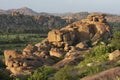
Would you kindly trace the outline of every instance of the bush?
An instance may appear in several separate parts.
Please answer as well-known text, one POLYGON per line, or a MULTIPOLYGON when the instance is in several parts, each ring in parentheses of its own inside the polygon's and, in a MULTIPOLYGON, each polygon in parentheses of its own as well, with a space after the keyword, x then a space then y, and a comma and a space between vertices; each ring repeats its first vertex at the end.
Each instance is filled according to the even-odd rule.
POLYGON ((77 80, 75 79, 76 77, 72 75, 73 67, 69 66, 65 66, 65 67, 58 71, 55 75, 55 80, 77 80))
MULTIPOLYGON (((109 65, 109 66, 95 65, 97 66, 87 67, 89 66, 84 66, 84 67, 80 69, 78 73, 79 73, 79 78, 83 78, 83 77, 93 75, 97 73, 101 72, 108 69, 112 68, 114 66, 109 65)), ((82 79, 78 79, 80 80, 82 79)))
POLYGON ((91 52, 86 55, 86 56, 91 57, 96 56, 100 56, 113 51, 111 46, 101 45, 95 47, 90 51, 91 52))
POLYGON ((57 71, 53 68, 48 66, 45 66, 41 67, 34 71, 33 75, 28 78, 28 80, 48 80, 49 77, 52 77, 52 74, 56 72, 57 71))
POLYGON ((112 47, 110 46, 103 45, 99 45, 99 46, 94 47, 91 51, 84 54, 85 59, 79 63, 78 67, 80 67, 80 69, 78 73, 79 73, 79 77, 82 78, 86 76, 92 75, 105 70, 111 68, 112 66, 109 62, 108 60, 108 56, 111 51, 112 51, 112 47), (105 65, 103 65, 107 63, 108 63, 110 64, 105 65), (91 66, 87 65, 91 63, 91 66))
MULTIPOLYGON (((2 59, 0 59, 0 66, 1 68, 5 68, 6 67, 5 64, 2 59)), ((0 57, 1 58, 1 55, 0 57)))
POLYGON ((120 49, 120 43, 119 45, 120 41, 120 31, 115 31, 113 35, 113 37, 111 41, 112 46, 116 49, 120 49))
POLYGON ((10 74, 8 71, 4 70, 0 70, 0 80, 12 80, 14 79, 9 76, 10 74))

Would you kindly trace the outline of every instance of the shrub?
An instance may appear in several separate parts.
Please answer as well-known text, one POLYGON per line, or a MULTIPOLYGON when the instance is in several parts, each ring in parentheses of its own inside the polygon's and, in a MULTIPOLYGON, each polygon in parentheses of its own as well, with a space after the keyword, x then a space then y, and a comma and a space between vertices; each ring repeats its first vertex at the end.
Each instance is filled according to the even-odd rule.
POLYGON ((8 71, 4 70, 0 70, 0 80, 12 80, 14 79, 9 76, 10 74, 8 71))
POLYGON ((52 76, 52 74, 56 72, 57 71, 53 68, 48 66, 45 66, 41 67, 34 71, 33 75, 28 78, 28 80, 48 80, 48 78, 52 76))
POLYGON ((113 33, 113 37, 111 41, 112 46, 116 49, 120 49, 120 43, 119 45, 120 41, 120 31, 116 31, 113 33))
POLYGON ((58 71, 55 75, 55 80, 77 80, 75 79, 76 77, 72 75, 73 67, 69 66, 65 66, 65 67, 58 71))
MULTIPOLYGON (((0 59, 0 66, 1 68, 5 68, 5 64, 2 59, 0 59)), ((1 58, 1 55, 0 57, 1 58)))
POLYGON ((89 57, 100 56, 110 52, 113 51, 111 46, 101 45, 94 47, 87 55, 86 53, 86 57, 89 57))
MULTIPOLYGON (((79 73, 79 78, 82 78, 86 76, 89 76, 103 71, 109 69, 113 67, 112 65, 107 66, 97 65, 96 66, 88 67, 89 66, 84 66, 84 67, 80 69, 78 73, 79 73)), ((82 79, 78 79, 80 80, 82 79)))

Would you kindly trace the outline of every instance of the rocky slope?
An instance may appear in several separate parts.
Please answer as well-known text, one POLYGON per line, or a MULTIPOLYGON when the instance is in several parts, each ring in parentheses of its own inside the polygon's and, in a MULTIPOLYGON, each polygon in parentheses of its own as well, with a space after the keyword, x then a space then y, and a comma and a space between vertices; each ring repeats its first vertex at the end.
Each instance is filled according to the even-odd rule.
MULTIPOLYGON (((45 16, 51 16, 49 15, 57 16, 61 17, 65 19, 71 18, 76 20, 80 20, 85 18, 86 17, 90 14, 92 13, 85 12, 71 13, 62 13, 64 14, 56 13, 52 13, 40 12, 36 12, 31 9, 27 7, 23 7, 21 8, 16 9, 2 10, 1 8, 0 13, 1 14, 12 14, 14 12, 18 12, 25 15, 36 16, 44 15, 45 16)), ((118 15, 103 13, 106 14, 106 18, 108 22, 113 22, 118 21, 119 23, 120 19, 120 16, 118 15)))
POLYGON ((19 75, 30 74, 32 70, 44 65, 48 65, 52 66, 56 68, 60 68, 66 65, 75 65, 85 58, 83 58, 82 54, 85 52, 89 51, 89 48, 96 45, 97 43, 101 42, 101 40, 105 43, 110 37, 111 36, 110 27, 107 23, 105 17, 105 15, 101 14, 90 14, 92 15, 88 15, 87 18, 80 21, 75 22, 65 27, 58 30, 53 30, 48 33, 48 37, 44 40, 42 42, 38 43, 33 46, 29 44, 29 45, 25 47, 26 48, 21 51, 13 50, 5 50, 4 52, 6 68, 11 71, 14 75, 19 75))
POLYGON ((36 16, 25 15, 18 12, 13 12, 10 14, 1 14, 0 17, 0 33, 41 33, 46 32, 46 33, 50 30, 54 28, 58 28, 68 25, 68 24, 73 22, 73 20, 69 20, 69 22, 67 19, 63 19, 60 17, 48 15, 48 16, 43 15, 39 16, 36 15, 36 16))
POLYGON ((0 14, 12 14, 14 12, 18 12, 25 15, 38 15, 38 13, 29 8, 25 7, 21 7, 23 8, 14 9, 4 10, 0 10, 0 14))
MULTIPOLYGON (((84 12, 81 12, 77 13, 72 13, 60 14, 62 15, 58 14, 59 15, 55 14, 57 15, 53 14, 53 15, 57 16, 56 15, 66 19, 70 18, 71 20, 71 18, 77 20, 81 20, 88 16, 88 15, 92 13, 84 12)), ((100 13, 102 14, 106 14, 106 18, 108 22, 120 22, 120 16, 118 15, 105 13, 100 13)), ((95 14, 97 14, 96 12, 95 14)), ((94 13, 93 12, 93 14, 94 14, 94 13)), ((98 14, 99 14, 99 13, 98 12, 98 14)))
MULTIPOLYGON (((29 8, 25 7, 17 9, 4 10, 0 10, 0 33, 44 33, 42 32, 46 33, 52 29, 60 28, 72 23, 72 22, 81 20, 88 16, 91 13, 86 12, 72 13, 60 14, 48 13, 42 12, 40 13, 36 12, 29 8)), ((120 16, 108 14, 106 14, 106 18, 109 23, 111 23, 112 26, 116 26, 116 24, 119 25, 120 23, 120 16)))

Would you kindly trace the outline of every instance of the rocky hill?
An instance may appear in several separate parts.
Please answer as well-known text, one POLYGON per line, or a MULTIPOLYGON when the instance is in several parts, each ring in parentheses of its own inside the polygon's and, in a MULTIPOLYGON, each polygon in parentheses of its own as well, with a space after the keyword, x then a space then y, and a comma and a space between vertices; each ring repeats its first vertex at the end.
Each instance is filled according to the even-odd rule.
POLYGON ((29 8, 25 7, 21 7, 23 8, 14 9, 4 10, 0 10, 0 14, 12 14, 14 12, 19 12, 20 14, 29 15, 38 15, 38 13, 29 8))
MULTIPOLYGON (((49 16, 43 15, 39 16, 37 15, 35 16, 25 15, 18 12, 13 12, 10 14, 1 14, 0 17, 0 33, 43 33, 41 32, 45 33, 46 31, 46 33, 50 30, 54 28, 59 28, 67 25, 68 24, 73 22, 73 20, 69 20, 69 22, 67 19, 63 19, 60 17, 56 16, 52 16, 48 15, 49 16)), ((26 8, 25 11, 26 13, 26 8)))
MULTIPOLYGON (((36 12, 29 8, 25 7, 17 9, 4 10, 0 10, 0 33, 42 33, 42 32, 46 33, 52 29, 60 28, 72 23, 72 22, 81 20, 88 16, 91 13, 86 12, 74 13, 56 14, 41 12, 41 13, 36 12)), ((120 16, 108 14, 106 14, 106 18, 109 23, 113 26, 116 26, 117 23, 117 27, 120 23, 120 16)))
MULTIPOLYGON (((12 14, 14 12, 19 12, 21 14, 33 16, 34 15, 35 16, 39 15, 40 17, 40 15, 49 16, 49 15, 58 16, 64 18, 71 18, 76 20, 80 20, 85 18, 91 13, 86 12, 82 12, 72 13, 52 13, 40 12, 36 12, 31 9, 27 7, 23 7, 21 8, 16 9, 2 10, 3 9, 0 10, 0 14, 12 14)), ((120 16, 118 15, 111 14, 105 13, 104 14, 106 14, 106 20, 107 18, 108 22, 111 22, 120 21, 120 16)), ((100 13, 102 14, 104 13, 100 13)))
MULTIPOLYGON (((55 15, 65 18, 71 18, 77 20, 81 20, 87 17, 90 13, 86 12, 81 12, 77 13, 73 13, 59 14, 55 14, 55 15)), ((118 15, 111 14, 105 13, 100 13, 102 14, 106 14, 106 18, 108 22, 120 22, 120 16, 118 15)), ((96 14, 97 14, 97 13, 96 12, 96 14)))
MULTIPOLYGON (((19 12, 20 14, 32 16, 38 16, 42 15, 46 16, 44 15, 48 16, 53 14, 51 13, 41 12, 37 12, 27 7, 21 7, 23 8, 12 9, 4 10, 0 9, 0 14, 12 14, 14 12, 19 12)), ((58 16, 56 15, 55 15, 53 16, 58 16)))
POLYGON ((33 70, 41 66, 46 65, 52 66, 56 68, 61 68, 65 66, 66 65, 75 65, 77 64, 85 58, 81 55, 90 50, 90 47, 97 45, 101 40, 101 38, 104 43, 110 38, 111 33, 110 31, 110 27, 107 23, 105 17, 105 15, 101 14, 91 14, 85 19, 84 19, 81 21, 74 22, 74 23, 67 26, 58 30, 53 30, 48 33, 48 37, 44 40, 42 42, 38 43, 33 46, 29 44, 29 45, 25 47, 26 48, 21 51, 13 50, 5 50, 4 52, 6 68, 12 72, 12 74, 17 75, 31 74, 31 70, 33 70))

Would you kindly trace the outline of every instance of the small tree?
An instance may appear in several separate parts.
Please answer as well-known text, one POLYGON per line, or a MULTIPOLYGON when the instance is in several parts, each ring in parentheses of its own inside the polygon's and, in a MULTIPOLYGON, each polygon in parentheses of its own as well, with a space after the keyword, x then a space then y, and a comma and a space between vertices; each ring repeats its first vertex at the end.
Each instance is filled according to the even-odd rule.
POLYGON ((34 71, 33 75, 28 78, 28 80, 49 80, 47 79, 52 76, 50 75, 54 73, 57 71, 53 68, 48 66, 45 66, 41 67, 34 71))
POLYGON ((71 75, 73 67, 69 66, 65 66, 65 67, 58 71, 55 75, 55 80, 75 80, 73 76, 71 75))
POLYGON ((120 31, 116 31, 113 33, 113 37, 111 41, 112 46, 116 49, 120 49, 120 31))

